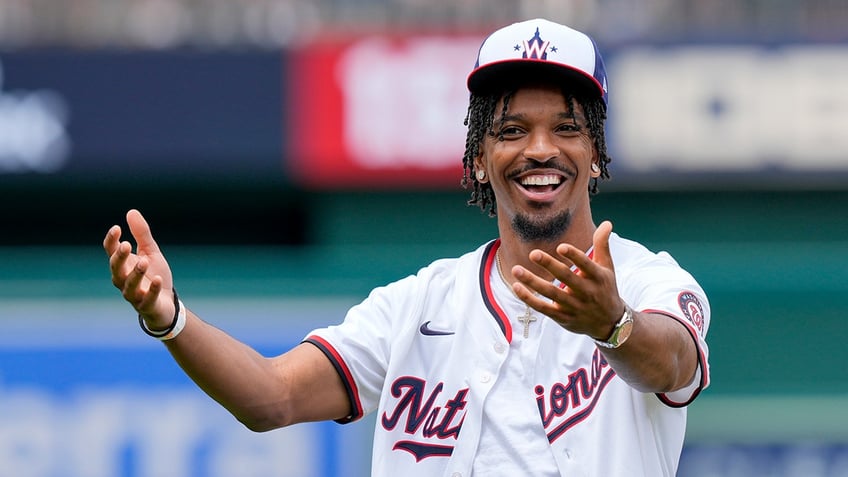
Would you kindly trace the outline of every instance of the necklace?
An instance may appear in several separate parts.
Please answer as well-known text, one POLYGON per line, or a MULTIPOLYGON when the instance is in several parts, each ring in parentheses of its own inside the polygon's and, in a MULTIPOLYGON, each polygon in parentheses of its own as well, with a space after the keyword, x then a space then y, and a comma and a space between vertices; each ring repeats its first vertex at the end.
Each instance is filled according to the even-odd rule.
MULTIPOLYGON (((532 315, 530 306, 525 304, 526 308, 524 314, 518 317, 517 319, 523 326, 523 338, 529 338, 529 328, 531 324, 536 321, 536 317, 532 315)), ((500 256, 500 247, 496 252, 496 268, 501 279, 510 291, 517 297, 510 283, 504 274, 500 256)))

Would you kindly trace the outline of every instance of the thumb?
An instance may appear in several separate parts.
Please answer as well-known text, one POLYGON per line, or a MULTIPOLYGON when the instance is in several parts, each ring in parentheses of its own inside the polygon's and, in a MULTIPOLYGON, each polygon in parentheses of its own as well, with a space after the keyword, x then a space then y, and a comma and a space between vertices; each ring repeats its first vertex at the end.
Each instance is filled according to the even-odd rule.
POLYGON ((131 233, 135 239, 139 250, 143 250, 147 253, 154 253, 158 252, 158 246, 153 238, 149 225, 145 219, 137 209, 132 209, 127 212, 126 219, 131 233))
POLYGON ((602 267, 613 270, 614 266, 611 255, 609 243, 609 239, 612 232, 612 223, 609 221, 604 221, 598 226, 593 235, 593 247, 594 251, 593 256, 593 261, 602 267))

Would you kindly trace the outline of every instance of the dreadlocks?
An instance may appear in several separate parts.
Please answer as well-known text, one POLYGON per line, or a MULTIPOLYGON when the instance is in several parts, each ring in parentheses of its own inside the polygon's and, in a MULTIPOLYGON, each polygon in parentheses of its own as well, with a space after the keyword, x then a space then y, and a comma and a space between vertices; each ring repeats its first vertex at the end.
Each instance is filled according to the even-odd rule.
MULTIPOLYGON (((468 188, 469 181, 473 186, 468 205, 477 205, 491 216, 496 216, 496 200, 490 183, 480 183, 473 175, 474 161, 480 151, 480 146, 487 135, 494 135, 494 118, 496 106, 501 96, 496 94, 484 95, 472 94, 464 124, 468 127, 463 164, 464 170, 461 183, 464 188, 468 188)), ((563 91, 569 106, 569 111, 572 115, 574 101, 582 105, 587 122, 589 133, 592 138, 599 157, 600 177, 592 180, 589 186, 589 194, 594 196, 598 191, 598 179, 610 179, 607 165, 612 161, 607 152, 604 130, 604 125, 606 118, 606 107, 602 100, 598 98, 572 95, 563 91)), ((510 100, 516 91, 507 91, 503 96, 502 118, 506 115, 510 100)))

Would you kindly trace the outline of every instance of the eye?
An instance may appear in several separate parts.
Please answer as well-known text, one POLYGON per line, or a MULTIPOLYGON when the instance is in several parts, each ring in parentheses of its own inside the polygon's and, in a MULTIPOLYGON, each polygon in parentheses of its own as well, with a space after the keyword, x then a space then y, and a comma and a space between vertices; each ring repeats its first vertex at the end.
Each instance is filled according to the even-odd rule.
POLYGON ((559 125, 556 129, 557 132, 566 133, 572 133, 581 131, 582 128, 575 122, 569 122, 559 125))
POLYGON ((524 130, 517 126, 513 125, 504 125, 497 133, 497 135, 503 137, 508 138, 512 138, 517 137, 523 134, 524 130))

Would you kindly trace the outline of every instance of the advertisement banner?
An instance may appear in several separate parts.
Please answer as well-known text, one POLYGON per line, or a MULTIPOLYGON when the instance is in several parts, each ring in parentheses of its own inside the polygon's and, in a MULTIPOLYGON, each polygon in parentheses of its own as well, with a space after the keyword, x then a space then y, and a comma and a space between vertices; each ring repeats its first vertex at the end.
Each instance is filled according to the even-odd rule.
POLYGON ((805 174, 823 180, 833 173, 848 175, 848 136, 843 133, 848 120, 848 45, 701 45, 635 46, 617 50, 608 69, 611 79, 609 138, 613 154, 625 171, 635 174, 655 174, 659 171, 707 177, 712 173, 742 174, 753 173, 771 183, 805 174))
POLYGON ((0 175, 30 175, 72 177, 80 180, 99 179, 140 180, 147 178, 212 177, 224 178, 283 177, 282 152, 284 145, 283 60, 281 52, 133 52, 73 50, 35 51, 0 53, 0 175))
MULTIPOLYGON (((83 298, 23 300, 0 299, 0 322, 5 330, 0 338, 0 477, 357 477, 368 475, 373 418, 342 426, 334 422, 307 423, 262 433, 251 432, 208 396, 185 375, 161 343, 141 333, 133 312, 120 299, 102 300, 83 298)), ((194 299, 191 303, 207 318, 267 356, 278 355, 298 343, 309 328, 324 320, 337 320, 338 307, 314 306, 308 308, 313 319, 303 322, 304 308, 276 301, 244 300, 207 301, 194 299), (252 316, 250 323, 228 320, 227 316, 252 316), (291 314, 280 314, 279 309, 289 309, 291 314)))
MULTIPOLYGON (((364 35, 304 44, 288 51, 120 51, 28 50, 0 53, 0 181, 32 176, 83 181, 115 180, 142 183, 156 180, 215 179, 245 183, 260 180, 313 189, 392 190, 414 188, 457 190, 462 179, 468 97, 465 84, 483 35, 418 32, 410 35, 364 35)), ((601 46, 609 74, 610 100, 607 138, 614 188, 748 185, 755 179, 758 186, 840 186, 848 179, 848 137, 840 132, 848 117, 848 44, 692 44, 601 46)))
MULTIPOLYGON (((848 44, 733 45, 688 44, 684 45, 633 45, 602 48, 610 79, 610 99, 607 138, 614 187, 666 187, 747 185, 755 179, 759 187, 790 184, 797 187, 843 184, 848 175, 848 137, 840 132, 848 117, 848 44)), ((465 144, 464 120, 469 97, 464 83, 482 38, 477 36, 419 35, 402 37, 366 36, 343 42, 307 45, 292 53, 289 83, 291 126, 289 165, 293 177, 304 186, 327 189, 346 188, 456 187, 462 175, 461 160, 465 144)))
MULTIPOLYGON (((370 474, 372 436, 376 417, 374 413, 355 423, 341 425, 334 422, 306 423, 263 433, 251 432, 208 396, 185 375, 161 343, 141 333, 131 308, 119 298, 72 297, 0 300, 0 468, 0 477, 365 477, 370 474)), ((746 436, 734 431, 734 406, 724 408, 727 412, 708 415, 713 432, 704 434, 704 422, 696 417, 717 396, 708 392, 692 405, 686 445, 681 456, 678 475, 689 477, 843 477, 848 476, 848 443, 838 434, 809 438, 809 429, 800 429, 797 435, 771 432, 772 423, 753 424, 746 436)), ((246 297, 214 298, 195 297, 189 305, 209 322, 271 357, 297 344, 312 328, 338 322, 353 300, 329 297, 306 300, 246 297)), ((808 407, 781 406, 798 420, 816 413, 808 407)), ((757 395, 756 404, 764 408, 777 396, 757 395)))
POLYGON ((292 177, 304 186, 319 188, 370 188, 395 189, 405 187, 458 188, 462 177, 462 159, 465 141, 465 119, 469 94, 465 86, 466 75, 471 71, 482 36, 416 35, 406 37, 366 36, 344 43, 309 44, 289 56, 290 120, 290 165, 292 177))

